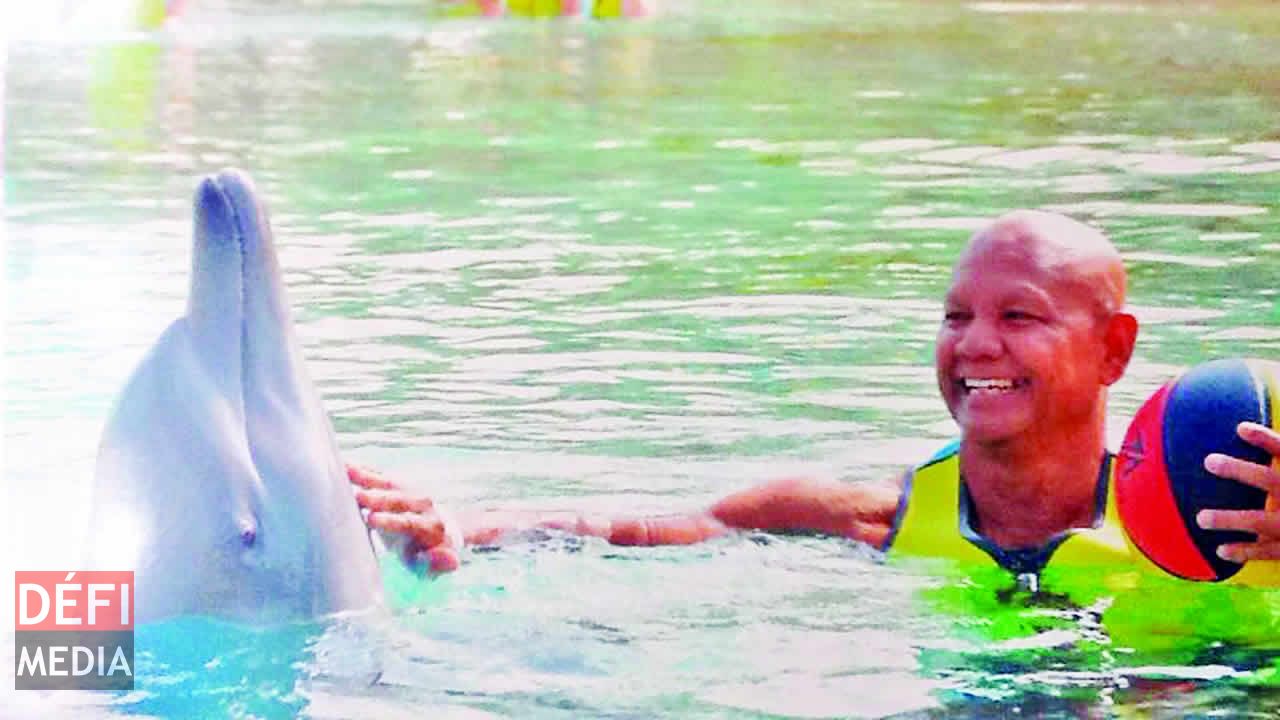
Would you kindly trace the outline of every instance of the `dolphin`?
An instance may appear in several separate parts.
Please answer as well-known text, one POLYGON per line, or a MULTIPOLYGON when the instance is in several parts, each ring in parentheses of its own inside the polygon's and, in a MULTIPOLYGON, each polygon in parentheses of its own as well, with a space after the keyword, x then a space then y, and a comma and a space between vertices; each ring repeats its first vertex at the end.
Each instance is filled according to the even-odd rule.
POLYGON ((257 623, 294 620, 377 607, 382 603, 381 576, 372 539, 354 498, 329 420, 304 365, 280 274, 267 212, 248 175, 233 169, 203 179, 195 194, 194 236, 189 296, 184 315, 168 326, 139 364, 116 401, 101 437, 90 509, 90 568, 134 571, 134 612, 138 623, 181 615, 203 615, 257 623))

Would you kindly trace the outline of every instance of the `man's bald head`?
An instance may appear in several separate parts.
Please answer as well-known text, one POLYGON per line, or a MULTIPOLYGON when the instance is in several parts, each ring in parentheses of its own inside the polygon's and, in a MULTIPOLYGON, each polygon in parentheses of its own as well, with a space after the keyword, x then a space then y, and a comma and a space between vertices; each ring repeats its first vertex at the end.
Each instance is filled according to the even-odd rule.
POLYGON ((992 442, 994 446, 1022 436, 1032 443, 1057 442, 1069 446, 1085 437, 1090 444, 1101 439, 1105 423, 1106 389, 1123 375, 1133 352, 1138 328, 1136 318, 1124 311, 1125 274, 1120 254, 1100 231, 1058 214, 1024 210, 1003 215, 973 235, 955 265, 935 348, 935 367, 941 395, 969 441, 992 442))
POLYGON ((1101 231, 1061 214, 1032 210, 1019 210, 1002 215, 973 235, 957 262, 957 269, 981 252, 1021 257, 1054 274, 1076 297, 1089 303, 1100 318, 1107 317, 1123 308, 1126 294, 1126 274, 1120 253, 1101 231))

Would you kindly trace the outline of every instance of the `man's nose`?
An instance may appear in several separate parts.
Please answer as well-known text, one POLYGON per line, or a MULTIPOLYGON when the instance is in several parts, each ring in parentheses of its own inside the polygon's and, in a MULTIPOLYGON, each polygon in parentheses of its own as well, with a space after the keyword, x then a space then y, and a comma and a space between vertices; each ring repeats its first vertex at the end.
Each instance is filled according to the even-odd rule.
POLYGON ((989 358, 998 356, 1002 348, 1002 342, 998 327, 992 322, 979 318, 974 318, 965 328, 956 346, 957 355, 967 358, 989 358))

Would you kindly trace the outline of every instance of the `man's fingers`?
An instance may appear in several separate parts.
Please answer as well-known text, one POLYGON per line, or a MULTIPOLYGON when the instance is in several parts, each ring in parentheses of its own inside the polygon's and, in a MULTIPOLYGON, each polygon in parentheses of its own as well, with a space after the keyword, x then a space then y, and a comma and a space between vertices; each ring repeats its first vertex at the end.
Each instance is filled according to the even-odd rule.
POLYGON ((1280 513, 1257 510, 1203 510, 1197 514, 1197 522, 1202 528, 1216 530, 1235 530, 1255 533, 1258 541, 1250 542, 1225 544, 1218 547, 1217 552, 1218 556, 1226 560, 1242 563, 1252 560, 1280 560, 1280 513))
POLYGON ((361 487, 372 489, 398 489, 396 484, 373 471, 368 469, 352 465, 347 465, 347 472, 349 481, 361 487))
POLYGON ((1280 458, 1280 432, 1257 423, 1249 422, 1242 422, 1237 427, 1237 433, 1241 439, 1267 452, 1274 458, 1280 458))
POLYGON ((1219 453, 1210 453, 1204 460, 1204 468, 1217 476, 1238 481, 1266 491, 1270 493, 1280 495, 1280 472, 1268 466, 1261 465, 1219 453))
POLYGON ((399 536, 407 540, 403 552, 406 564, 426 564, 432 573, 452 572, 460 566, 458 551, 450 542, 443 519, 436 513, 433 501, 425 497, 412 497, 401 490, 396 484, 373 471, 349 464, 347 471, 350 482, 358 487, 355 494, 358 505, 368 512, 364 520, 368 527, 381 532, 399 536))
POLYGON ((398 490, 388 490, 370 489, 356 491, 356 500, 361 507, 371 511, 386 512, 408 512, 425 513, 431 511, 434 507, 434 503, 429 498, 421 497, 411 497, 398 490))
POLYGON ((436 573, 452 572, 460 566, 460 560, 456 549, 448 546, 443 546, 430 549, 427 553, 429 567, 431 572, 436 573))
POLYGON ((1217 553, 1223 559, 1235 562, 1242 563, 1253 560, 1280 560, 1280 541, 1273 542, 1238 543, 1219 546, 1217 553))
POLYGON ((409 567, 416 568, 426 567, 430 573, 437 574, 455 571, 460 565, 460 560, 456 549, 446 546, 442 546, 425 551, 406 550, 402 557, 402 561, 409 567))
POLYGON ((1256 533, 1263 540, 1280 542, 1280 513, 1269 512, 1260 510, 1202 510, 1197 515, 1197 522, 1203 529, 1220 530, 1238 530, 1256 533))
POLYGON ((446 541, 447 536, 444 525, 439 518, 427 515, 378 512, 371 512, 365 521, 369 527, 386 532, 397 533, 408 537, 412 544, 420 549, 429 550, 441 545, 446 541))

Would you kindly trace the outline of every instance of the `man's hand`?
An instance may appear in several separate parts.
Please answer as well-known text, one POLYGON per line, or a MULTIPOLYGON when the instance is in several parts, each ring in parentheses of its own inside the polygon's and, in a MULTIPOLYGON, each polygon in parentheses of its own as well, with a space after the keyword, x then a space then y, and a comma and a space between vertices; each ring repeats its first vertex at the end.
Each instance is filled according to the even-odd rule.
POLYGON ((1266 509, 1250 511, 1234 510, 1202 510, 1197 515, 1197 523, 1204 529, 1240 530, 1255 533, 1258 539, 1254 542, 1226 544, 1219 547, 1218 554, 1224 559, 1239 562, 1250 560, 1280 560, 1280 433, 1256 423, 1244 422, 1237 427, 1237 432, 1243 440, 1269 453, 1273 461, 1267 466, 1216 453, 1208 455, 1204 462, 1206 469, 1213 474, 1262 489, 1269 493, 1266 509))
POLYGON ((458 544, 445 519, 437 510, 429 498, 411 496, 394 483, 370 470, 354 466, 347 466, 349 480, 358 487, 355 494, 358 505, 367 512, 365 521, 370 528, 404 539, 402 554, 405 562, 411 565, 426 563, 432 572, 451 572, 459 567, 458 544))

